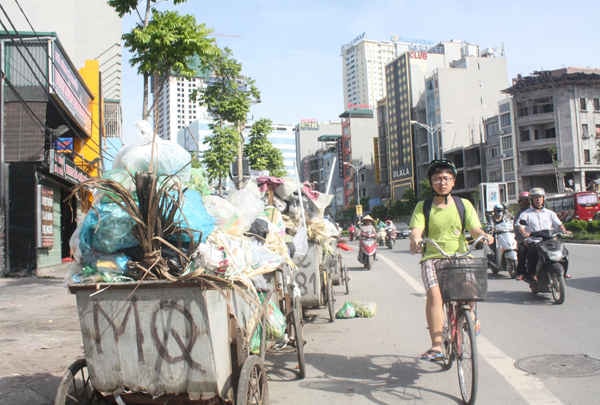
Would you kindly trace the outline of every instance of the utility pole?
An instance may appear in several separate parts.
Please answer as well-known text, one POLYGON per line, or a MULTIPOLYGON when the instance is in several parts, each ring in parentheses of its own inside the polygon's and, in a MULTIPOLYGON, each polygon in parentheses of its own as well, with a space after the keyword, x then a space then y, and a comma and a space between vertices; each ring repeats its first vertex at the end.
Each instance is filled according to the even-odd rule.
POLYGON ((8 245, 7 208, 8 195, 6 186, 7 182, 5 178, 7 174, 5 167, 5 138, 4 99, 4 87, 5 75, 4 68, 5 64, 4 55, 5 55, 3 41, 0 45, 0 277, 9 273, 8 245))

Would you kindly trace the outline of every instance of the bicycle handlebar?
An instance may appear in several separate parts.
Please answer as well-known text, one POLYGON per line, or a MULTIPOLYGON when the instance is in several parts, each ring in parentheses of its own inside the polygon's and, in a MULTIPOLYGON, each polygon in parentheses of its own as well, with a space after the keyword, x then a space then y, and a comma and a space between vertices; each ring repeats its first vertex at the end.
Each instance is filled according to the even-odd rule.
POLYGON ((468 244, 468 248, 466 252, 462 253, 455 253, 451 255, 447 253, 441 248, 437 242, 429 238, 423 238, 420 243, 421 247, 424 248, 427 242, 435 247, 438 251, 442 255, 447 258, 460 258, 465 257, 472 253, 473 250, 477 244, 483 240, 487 239, 487 235, 482 234, 470 244, 468 244))

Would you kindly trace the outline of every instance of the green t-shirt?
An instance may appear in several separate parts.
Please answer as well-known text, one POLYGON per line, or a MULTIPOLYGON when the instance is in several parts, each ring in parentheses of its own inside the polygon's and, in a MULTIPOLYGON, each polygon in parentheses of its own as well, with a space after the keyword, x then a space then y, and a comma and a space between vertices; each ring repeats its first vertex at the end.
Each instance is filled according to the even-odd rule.
MULTIPOLYGON (((465 235, 461 230, 462 226, 459 213, 452 199, 449 199, 449 205, 444 208, 439 208, 432 204, 429 220, 429 233, 428 238, 435 240, 446 253, 451 254, 459 252, 466 252, 467 246, 465 235)), ((462 199, 465 210, 465 229, 470 230, 481 227, 477 214, 472 204, 467 199, 462 199)), ((410 221, 410 228, 425 229, 425 219, 423 211, 423 201, 419 201, 415 208, 410 221)), ((428 245, 421 261, 433 258, 442 258, 443 256, 439 253, 435 247, 428 245)))

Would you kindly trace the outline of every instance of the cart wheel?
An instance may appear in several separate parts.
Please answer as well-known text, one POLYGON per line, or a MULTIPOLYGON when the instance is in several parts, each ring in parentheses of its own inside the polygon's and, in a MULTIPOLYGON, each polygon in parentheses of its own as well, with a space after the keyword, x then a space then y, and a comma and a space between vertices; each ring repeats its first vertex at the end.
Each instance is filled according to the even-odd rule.
POLYGON ((302 379, 306 376, 305 366, 304 349, 303 324, 303 311, 301 302, 299 297, 294 297, 292 310, 290 316, 292 317, 293 331, 295 344, 298 360, 298 370, 299 378, 302 379))
POLYGON ((252 354, 244 362, 241 369, 238 384, 236 400, 236 405, 259 405, 268 404, 268 389, 266 372, 261 358, 252 354))
POLYGON ((71 364, 63 376, 57 389, 54 404, 59 405, 83 404, 96 405, 104 404, 105 402, 91 384, 86 361, 84 358, 80 358, 71 364))
POLYGON ((333 286, 331 278, 328 278, 326 288, 327 299, 327 303, 330 320, 332 323, 335 319, 335 310, 334 306, 335 300, 333 292, 333 286))

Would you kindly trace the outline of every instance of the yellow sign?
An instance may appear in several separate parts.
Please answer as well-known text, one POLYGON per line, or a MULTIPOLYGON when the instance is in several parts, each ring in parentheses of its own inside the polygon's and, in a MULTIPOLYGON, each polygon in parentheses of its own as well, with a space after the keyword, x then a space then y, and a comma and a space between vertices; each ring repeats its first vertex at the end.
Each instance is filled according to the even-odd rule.
POLYGON ((361 204, 357 204, 355 207, 356 213, 356 215, 360 217, 363 213, 362 206, 361 204))

